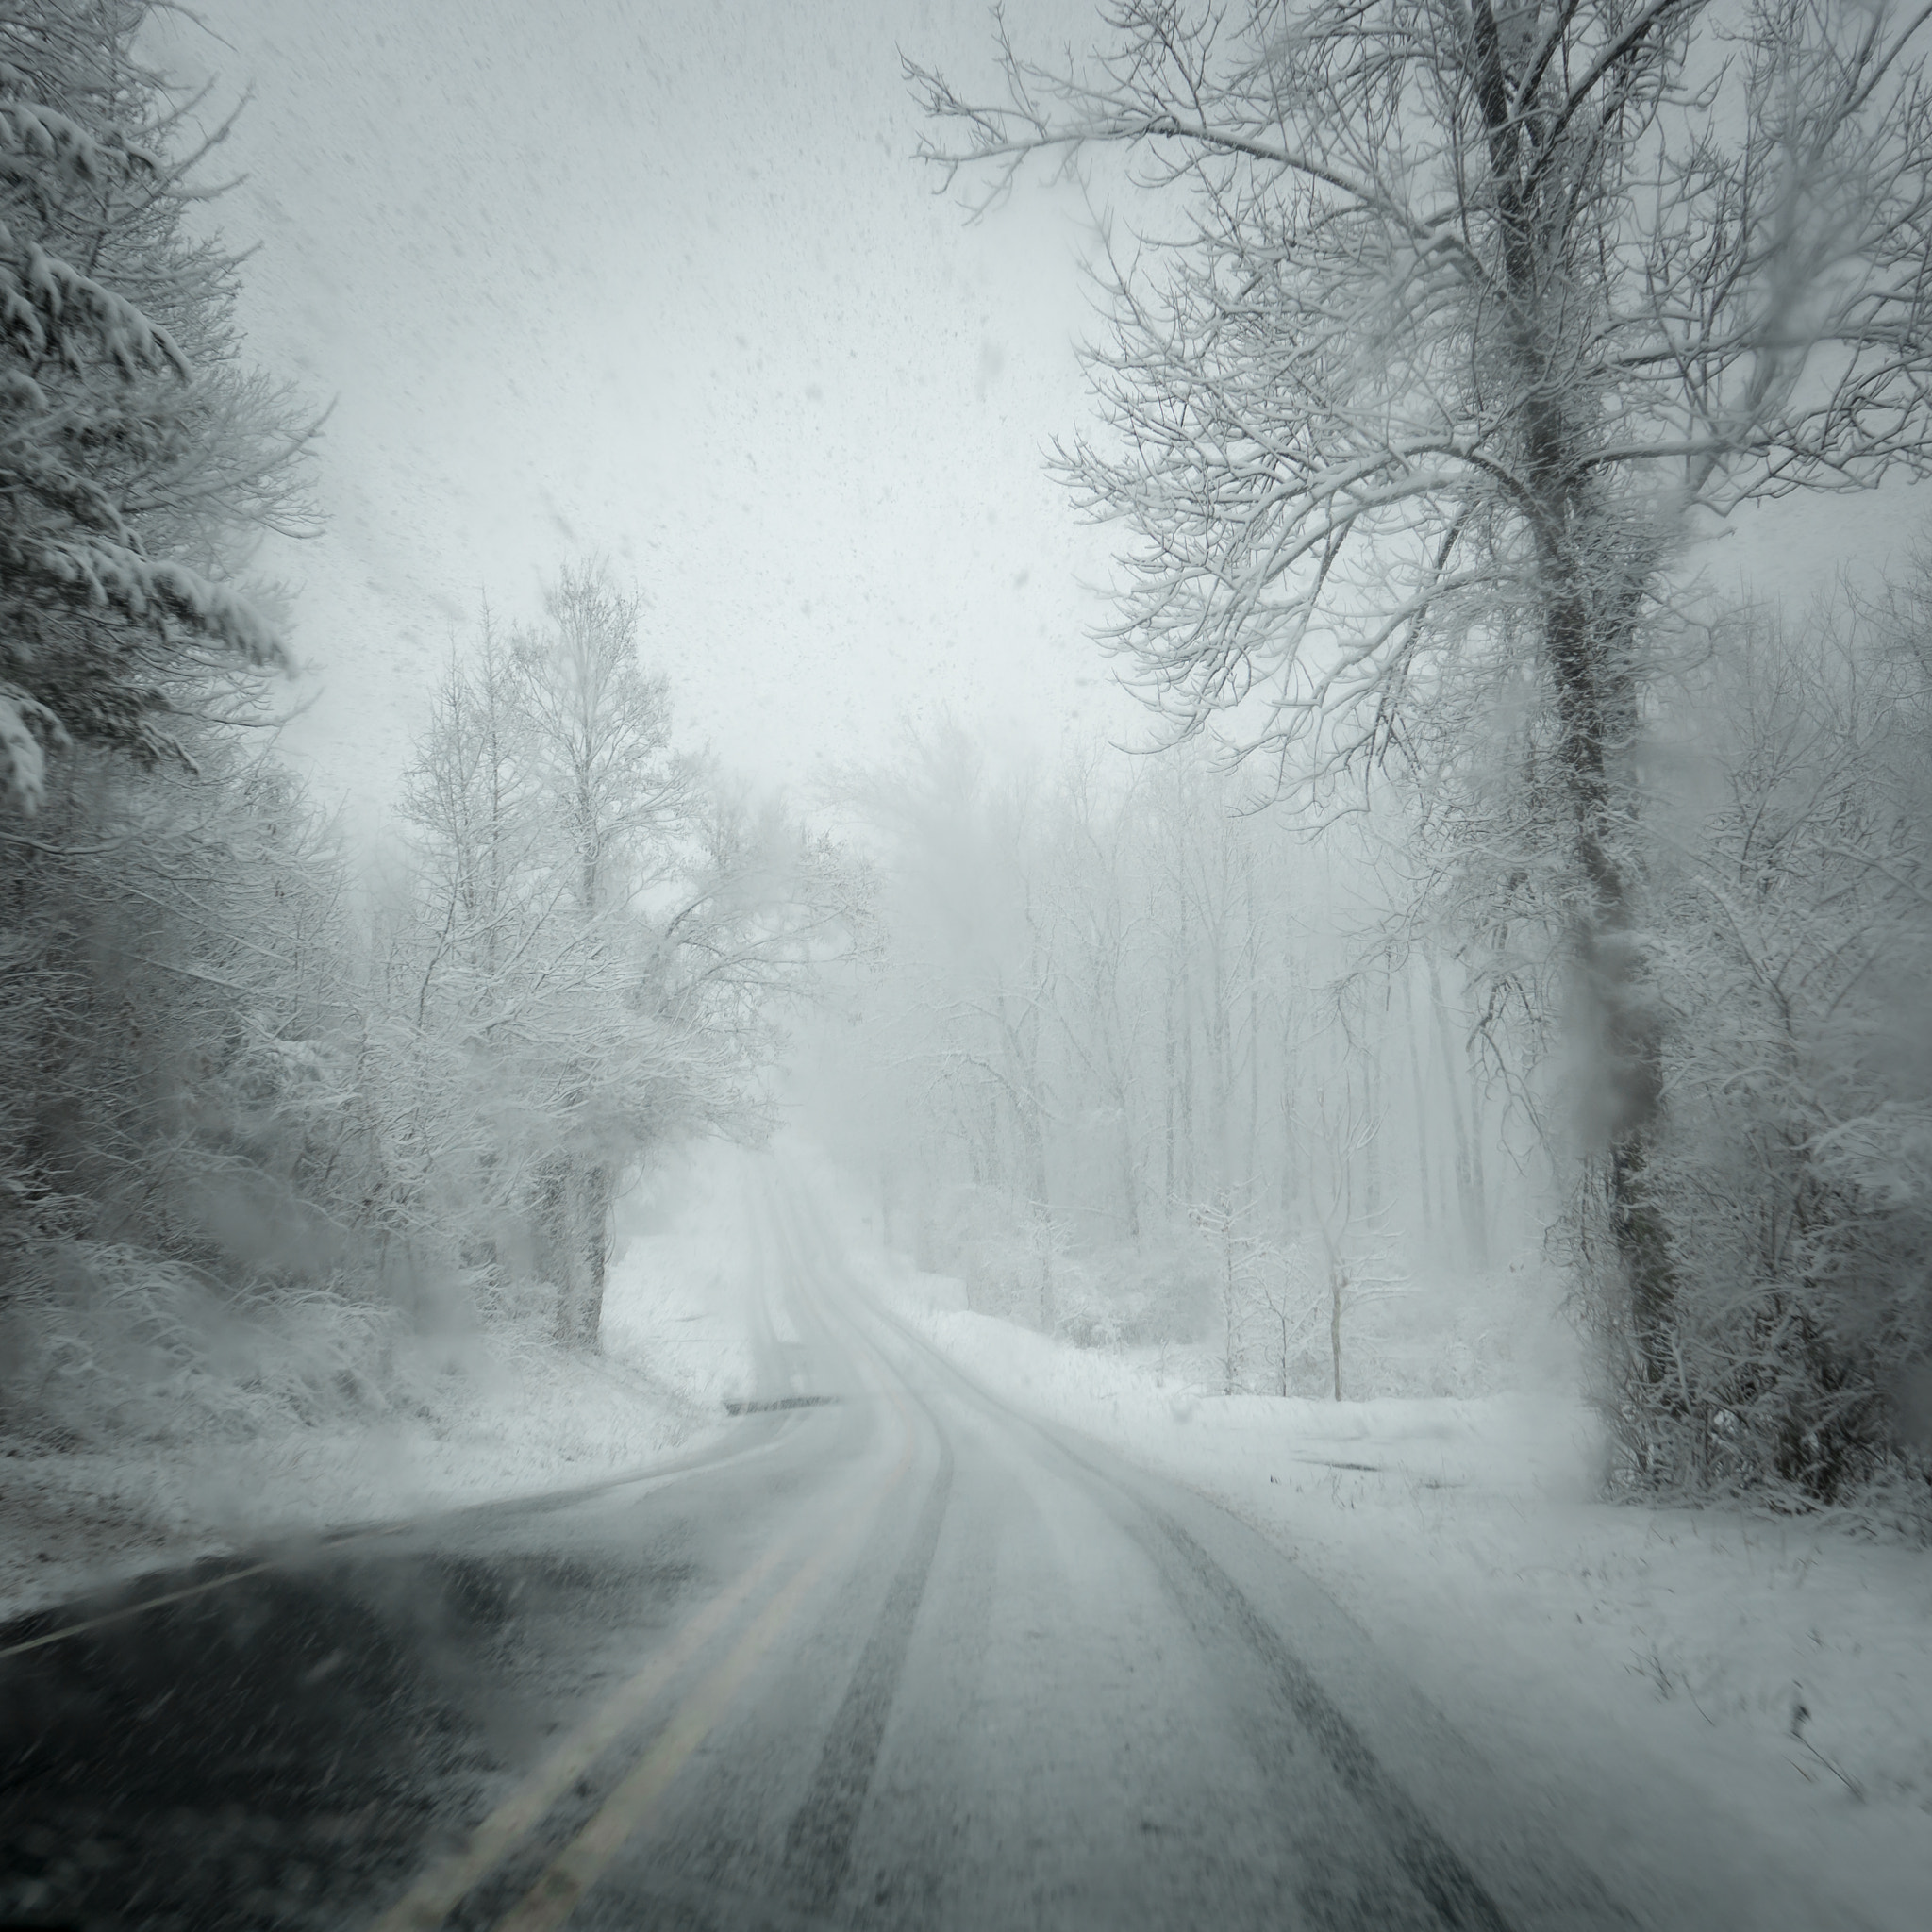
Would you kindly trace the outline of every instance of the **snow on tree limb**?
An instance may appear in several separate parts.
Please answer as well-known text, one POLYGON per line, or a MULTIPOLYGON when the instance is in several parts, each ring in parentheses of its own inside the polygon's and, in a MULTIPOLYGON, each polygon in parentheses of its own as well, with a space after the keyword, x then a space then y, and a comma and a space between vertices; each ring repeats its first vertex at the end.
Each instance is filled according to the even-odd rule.
MULTIPOLYGON (((238 367, 229 315, 232 263, 185 231, 178 190, 196 158, 171 155, 178 98, 133 55, 147 0, 110 0, 79 29, 65 0, 25 0, 9 11, 0 88, 0 491, 9 509, 0 535, 0 675, 60 724, 62 737, 39 736, 40 755, 64 742, 110 744, 141 760, 188 754, 158 719, 209 675, 288 668, 276 628, 230 576, 244 532, 305 528, 292 482, 313 431, 294 425, 290 395, 238 367)), ((40 791, 27 750, 14 751, 0 800, 27 810, 40 791)))

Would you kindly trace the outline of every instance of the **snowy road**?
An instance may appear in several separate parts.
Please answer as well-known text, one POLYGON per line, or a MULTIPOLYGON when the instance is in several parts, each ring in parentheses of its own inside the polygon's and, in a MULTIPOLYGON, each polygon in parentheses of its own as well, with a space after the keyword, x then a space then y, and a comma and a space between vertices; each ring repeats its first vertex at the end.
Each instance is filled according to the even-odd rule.
POLYGON ((775 1172, 752 1210, 762 1230, 758 1401, 706 1460, 572 1499, 477 1510, 291 1557, 213 1589, 0 1657, 6 1750, 0 1921, 96 1926, 658 1927, 1572 1927, 1827 1923, 1735 1874, 1650 1869, 1638 1857, 1600 1874, 1563 1849, 1559 1825, 1474 1757, 1278 1549, 1201 1497, 1018 1415, 934 1356, 855 1282, 804 1191, 775 1172))

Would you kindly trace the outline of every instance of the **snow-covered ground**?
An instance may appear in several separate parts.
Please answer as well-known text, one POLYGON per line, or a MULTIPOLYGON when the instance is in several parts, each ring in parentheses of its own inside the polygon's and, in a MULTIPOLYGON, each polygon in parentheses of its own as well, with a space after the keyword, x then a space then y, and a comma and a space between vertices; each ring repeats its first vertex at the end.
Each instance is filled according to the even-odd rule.
POLYGON ((1499 1761, 1546 1760, 1553 1739, 1578 1740, 1609 1777, 1668 1777, 1698 1788, 1748 1836, 1765 1835, 1821 1889, 1880 1924, 1921 1932, 1932 1899, 1932 1555, 1860 1540, 1836 1527, 1730 1509, 1641 1508, 1598 1501, 1596 1430, 1581 1403, 1557 1393, 1333 1403, 1208 1393, 1186 1367, 1078 1349, 962 1307, 958 1286, 883 1251, 865 1211, 847 1194, 841 1227, 851 1256, 902 1315, 983 1386, 1016 1406, 1094 1436, 1140 1461, 1212 1493, 1294 1554, 1467 1736, 1499 1761))
POLYGON ((729 1155, 706 1153, 670 1164, 619 1207, 615 1252, 607 1287, 604 1355, 591 1360, 562 1356, 529 1333, 507 1325, 401 1346, 379 1388, 363 1379, 355 1401, 305 1417, 284 1403, 230 1404, 224 1432, 183 1427, 51 1450, 0 1440, 0 1620, 140 1572, 323 1528, 408 1518, 441 1508, 588 1483, 642 1469, 692 1447, 725 1421, 724 1402, 749 1391, 754 1374, 751 1293, 758 1263, 741 1205, 741 1169, 729 1155))

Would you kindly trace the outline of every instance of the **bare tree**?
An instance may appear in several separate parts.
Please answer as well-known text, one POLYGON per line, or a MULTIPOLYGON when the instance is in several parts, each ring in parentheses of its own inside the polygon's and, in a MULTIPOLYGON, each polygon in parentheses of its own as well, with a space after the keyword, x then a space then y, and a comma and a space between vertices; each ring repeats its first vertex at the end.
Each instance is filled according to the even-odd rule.
POLYGON ((672 751, 669 689, 664 674, 646 672, 639 659, 640 594, 618 587, 601 560, 565 566, 545 598, 545 626, 519 638, 517 651, 530 744, 575 868, 578 908, 587 919, 612 906, 627 907, 670 867, 668 857, 692 806, 691 768, 672 751))
POLYGON ((451 662, 405 785, 404 814, 413 826, 420 903, 406 945, 410 1054, 440 1119, 426 1133, 446 1163, 462 1148, 478 1205, 522 1219, 536 1235, 535 1267, 556 1289, 558 1340, 594 1347, 600 1320, 610 1201, 621 1172, 651 1139, 701 1116, 715 1085, 710 1044, 647 996, 649 946, 641 900, 677 873, 694 801, 691 766, 670 749, 668 687, 637 661, 638 602, 594 563, 566 568, 547 600, 547 625, 505 641, 487 619, 477 649, 451 662), (494 1102, 475 1090, 478 1072, 502 1090, 494 1102))
POLYGON ((1247 1324, 1254 1294, 1252 1278, 1261 1243, 1247 1229, 1253 1205, 1250 1190, 1222 1186, 1211 1200, 1191 1208, 1189 1220, 1205 1235, 1215 1252, 1222 1328, 1221 1377, 1224 1394, 1233 1396, 1242 1389, 1247 1358, 1247 1324))
POLYGON ((1066 963, 1051 991, 1052 1008, 1067 1049, 1092 1101, 1089 1118, 1110 1146, 1115 1184, 1127 1238, 1138 1246, 1141 1238, 1141 1170, 1137 1133, 1139 1106, 1136 1058, 1144 1024, 1132 968, 1144 916, 1134 902, 1130 843, 1142 802, 1131 785, 1118 801, 1102 798, 1090 765, 1071 773, 1057 823, 1060 893, 1064 911, 1066 963))
POLYGON ((1886 607, 1824 609, 1790 625, 1761 609, 1740 612, 1728 646, 1688 681, 1670 728, 1696 782, 1683 801, 1658 807, 1651 904, 1657 982, 1683 1023, 1665 1038, 1665 1070, 1675 1104, 1657 1140, 1652 1182, 1669 1215, 1681 1290, 1668 1409, 1631 1399, 1644 1390, 1613 1352, 1607 1394, 1621 1452, 1648 1483, 1692 1489, 1771 1486, 1791 1502, 1854 1502, 1874 1478, 1924 1498, 1924 1446, 1914 1397, 1931 1361, 1932 1073, 1925 1023, 1932 972, 1932 680, 1927 679, 1927 613, 1922 582, 1886 607))
POLYGON ((1326 1173, 1314 1199, 1313 1220, 1325 1263, 1333 1400, 1343 1400, 1342 1350, 1342 1316, 1359 1270, 1355 1241, 1357 1213, 1354 1180, 1357 1159, 1371 1148, 1378 1129, 1350 1082, 1344 1082, 1341 1097, 1332 1108, 1325 1091, 1317 1094, 1317 1110, 1327 1158, 1326 1173))
MULTIPOLYGON (((649 890, 674 875, 694 798, 691 767, 671 750, 669 687, 662 673, 646 673, 638 657, 641 595, 615 584, 601 559, 566 566, 545 597, 545 625, 520 638, 516 651, 530 759, 550 802, 573 877, 576 914, 592 951, 604 954, 649 890)), ((543 1224, 562 1295, 559 1333, 573 1345, 594 1346, 599 1325, 608 1247, 608 1219, 625 1153, 617 1120, 625 1109, 591 1103, 598 1082, 590 1061, 574 1062, 573 1106, 587 1129, 553 1157, 546 1170, 543 1224)))
POLYGON ((1270 1244, 1262 1256, 1257 1295, 1273 1332, 1275 1357, 1274 1392, 1285 1399, 1292 1392, 1293 1371, 1298 1357, 1307 1347, 1319 1315, 1320 1296, 1315 1288, 1306 1244, 1292 1240, 1270 1244))
POLYGON ((1234 8, 1124 0, 1107 14, 1110 42, 1084 66, 1047 67, 1022 57, 1000 29, 998 97, 972 100, 915 64, 907 73, 933 122, 924 151, 946 183, 967 169, 977 208, 998 197, 1028 158, 1123 150, 1167 233, 1109 256, 1112 326, 1091 360, 1106 429, 1061 447, 1058 466, 1081 501, 1127 531, 1123 610, 1107 636, 1128 678, 1186 734, 1217 719, 1238 745, 1281 757, 1310 744, 1327 760, 1386 752, 1455 677, 1529 696, 1524 737, 1540 772, 1515 881, 1540 867, 1575 973, 1579 1032, 1592 1050, 1587 1092, 1642 1373, 1661 1386, 1670 1374, 1671 1259, 1643 1174, 1660 1102, 1658 1025, 1636 924, 1627 758, 1676 563, 1688 541, 1747 503, 1932 469, 1932 116, 1917 11, 1813 0, 1587 0, 1258 1, 1234 8))
MULTIPOLYGON (((404 815, 413 827, 415 901, 398 943, 408 1048, 441 1116, 434 1131, 447 1166, 459 1155, 481 1220, 522 1224, 531 1264, 555 1291, 555 1331, 567 1345, 594 1348, 600 1328, 611 1203, 625 1176, 669 1137, 694 1132, 755 1133, 764 1116, 763 1080, 780 1054, 779 1006, 808 993, 819 970, 858 941, 867 915, 865 879, 836 844, 749 797, 672 745, 668 681, 639 661, 640 600, 594 562, 566 567, 546 601, 546 624, 506 641, 487 620, 475 648, 452 659, 405 784, 404 815)), ((495 1255, 501 1241, 479 1230, 477 1250, 495 1255)))
POLYGON ((487 612, 475 648, 463 656, 454 646, 403 787, 399 814, 414 832, 417 860, 438 906, 439 942, 425 964, 421 1007, 432 976, 458 958, 473 976, 472 994, 484 1008, 501 993, 500 974, 513 971, 555 896, 541 881, 546 855, 541 796, 527 735, 523 668, 487 612))

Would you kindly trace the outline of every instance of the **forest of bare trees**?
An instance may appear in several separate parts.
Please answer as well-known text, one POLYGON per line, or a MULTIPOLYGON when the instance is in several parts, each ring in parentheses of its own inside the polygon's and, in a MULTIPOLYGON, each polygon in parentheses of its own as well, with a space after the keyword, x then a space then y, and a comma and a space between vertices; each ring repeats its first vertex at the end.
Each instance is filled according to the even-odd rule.
MULTIPOLYGON (((1289 1393, 1387 1392, 1388 1379, 1349 1365, 1343 1337, 1354 1312, 1414 1278, 1473 1283, 1524 1257, 1525 1205, 1544 1180, 1527 1094, 1511 1099, 1494 1043, 1478 1028, 1462 967, 1389 895, 1400 874, 1369 820, 1351 820, 1314 842, 1283 812, 1254 810, 1241 785, 1189 751, 1139 760, 1089 757, 1061 773, 1000 760, 951 724, 908 742, 894 764, 858 777, 851 797, 878 851, 883 951, 859 997, 869 1052, 847 1060, 831 1100, 852 1156, 873 1174, 894 1237, 926 1267, 962 1272, 976 1305, 1091 1342, 1209 1345, 1223 1387, 1289 1393)), ((1436 1393, 1476 1386, 1479 1368, 1454 1335, 1409 1374, 1436 1393)), ((1468 1296, 1473 1338, 1493 1311, 1468 1296)))
MULTIPOLYGON (((1477 1032, 1568 1188, 1552 1227, 1589 1329, 1623 1477, 1643 1489, 1743 1487, 1827 1501, 1924 1465, 1924 1380, 1932 1341, 1921 1078, 1923 620, 1917 608, 1733 612, 1698 590, 1699 543, 1760 503, 1923 475, 1932 460, 1932 104, 1919 12, 1809 0, 1624 4, 1187 7, 1126 0, 1096 20, 1092 54, 1042 58, 998 28, 996 84, 978 94, 908 61, 936 177, 984 215, 1039 158, 1108 206, 1098 272, 1108 314, 1088 359, 1098 421, 1057 443, 1056 465, 1081 505, 1118 531, 1117 613, 1101 639, 1176 741, 1212 739, 1307 825, 1357 791, 1397 854, 1377 886, 1395 922, 1455 958, 1477 1032)), ((1246 985, 1277 1001, 1296 953, 1239 920, 1180 966, 1199 1024, 1180 1051, 1208 1056, 1208 1173, 1226 1180, 1242 1116, 1222 1077, 1246 985)), ((1378 1131, 1372 1048, 1347 1088, 1326 1087, 1324 1164, 1358 1168, 1362 1217, 1378 1131)), ((994 1003, 1023 1145, 1043 1109, 1024 1041, 994 1003)), ((1149 882, 1138 910, 1178 930, 1182 903, 1149 882)), ((1188 1070, 1160 1088, 1185 1117, 1202 1090, 1188 1070)), ((1360 969, 1334 979, 1333 1025, 1345 1026, 1360 969)), ((1321 1231, 1315 1203, 1287 1224, 1321 1231)))

